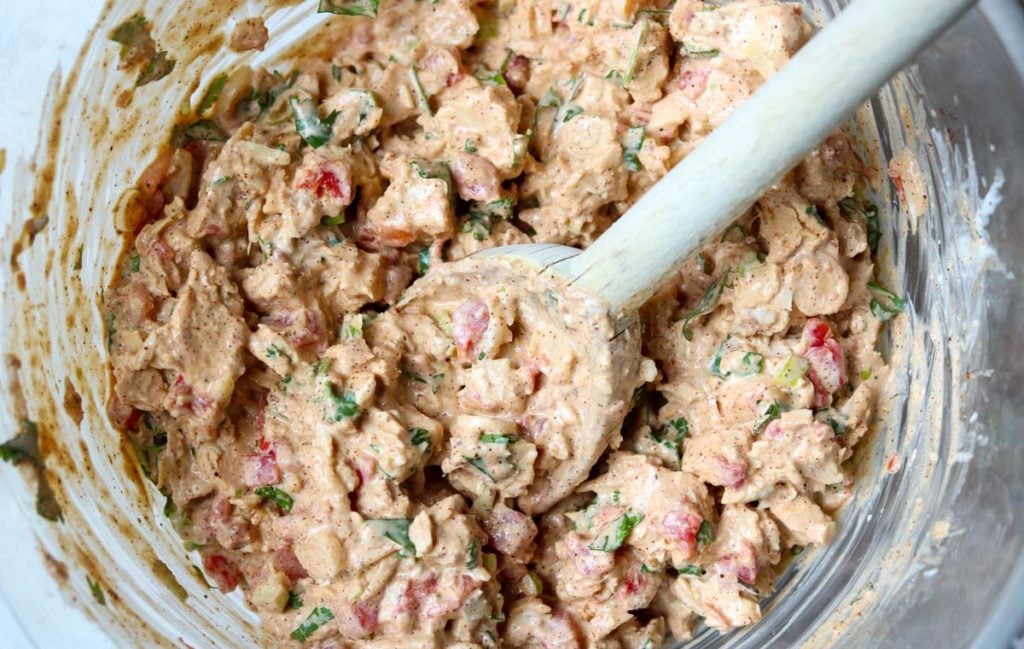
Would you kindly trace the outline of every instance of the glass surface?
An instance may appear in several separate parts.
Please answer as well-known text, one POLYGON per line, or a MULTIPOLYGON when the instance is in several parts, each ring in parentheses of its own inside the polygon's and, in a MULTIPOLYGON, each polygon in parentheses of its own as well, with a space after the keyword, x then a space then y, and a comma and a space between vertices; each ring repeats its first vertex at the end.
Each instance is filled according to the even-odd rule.
MULTIPOLYGON (((1017 0, 988 0, 920 58, 916 69, 885 89, 862 117, 862 129, 882 204, 891 206, 885 251, 896 270, 889 282, 910 300, 912 316, 897 325, 891 352, 898 366, 888 425, 864 453, 864 475, 832 545, 801 556, 784 578, 760 625, 726 636, 704 631, 686 647, 1006 647, 1021 634, 1024 623, 1024 442, 1019 421, 1024 414, 1024 289, 1024 119, 1024 10, 1017 0), (919 160, 929 191, 928 210, 917 220, 898 212, 885 173, 888 158, 906 148, 919 160), (898 452, 901 469, 886 474, 884 462, 898 452)), ((0 148, 7 149, 7 164, 0 176, 0 222, 6 243, 0 250, 0 328, 4 351, 39 359, 23 369, 30 414, 46 421, 47 401, 57 401, 51 424, 66 443, 65 524, 55 526, 34 516, 34 495, 14 470, 0 469, 4 526, 0 526, 1 589, 10 607, 0 612, 3 647, 142 646, 258 646, 256 619, 237 597, 213 595, 193 576, 190 558, 160 513, 163 501, 153 490, 145 497, 126 475, 118 438, 106 422, 103 326, 96 299, 111 274, 118 244, 110 216, 113 203, 154 153, 154 139, 170 121, 182 100, 238 58, 227 52, 181 59, 167 86, 142 93, 124 111, 110 108, 118 87, 114 50, 102 35, 141 5, 157 25, 168 26, 160 46, 186 52, 184 21, 205 6, 238 7, 230 16, 270 15, 271 49, 255 61, 269 61, 316 22, 309 1, 280 9, 282 2, 232 3, 221 1, 121 3, 104 15, 97 37, 86 45, 85 67, 71 85, 56 171, 57 187, 48 208, 49 222, 37 241, 18 261, 27 287, 17 292, 9 253, 31 203, 33 157, 51 73, 59 62, 67 72, 102 7, 97 0, 54 0, 45 13, 23 3, 0 4, 0 80, 10 91, 0 94, 0 148), (84 417, 80 427, 59 406, 69 376, 83 399, 84 417), (93 600, 84 576, 89 573, 118 595, 103 607, 93 600), (39 547, 65 564, 68 576, 61 588, 49 577, 39 547), (82 251, 80 271, 61 257, 47 273, 51 252, 67 244, 82 251), (182 603, 154 573, 161 561, 190 596, 182 603)), ((0 389, 0 432, 15 430, 14 403, 0 389)), ((835 4, 811 3, 825 17, 835 4)))

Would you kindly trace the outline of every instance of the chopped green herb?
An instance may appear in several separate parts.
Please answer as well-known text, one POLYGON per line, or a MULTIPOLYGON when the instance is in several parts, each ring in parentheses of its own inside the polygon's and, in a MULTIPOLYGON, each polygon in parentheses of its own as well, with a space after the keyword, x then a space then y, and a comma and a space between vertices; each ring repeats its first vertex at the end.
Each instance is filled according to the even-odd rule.
POLYGON ((106 340, 107 350, 110 351, 112 347, 114 341, 114 337, 117 331, 116 326, 116 318, 114 314, 111 314, 108 321, 107 336, 106 340))
POLYGON ((779 418, 781 413, 781 404, 777 401, 773 401, 768 407, 756 420, 753 427, 753 434, 759 434, 772 421, 779 418))
POLYGON ((486 358, 486 352, 482 351, 477 355, 477 360, 482 360, 486 358))
POLYGON ((628 86, 632 81, 637 70, 640 50, 649 32, 649 21, 645 19, 642 23, 641 29, 634 47, 631 53, 628 65, 622 77, 623 86, 628 86))
POLYGON ((709 365, 709 370, 714 377, 721 379, 726 379, 729 373, 723 374, 721 370, 721 361, 726 351, 726 345, 732 337, 728 336, 718 345, 709 365))
POLYGON ((321 225, 327 227, 340 225, 346 223, 346 216, 343 210, 342 212, 335 216, 323 215, 320 220, 321 225))
POLYGON ((105 594, 100 585, 97 581, 93 581, 89 575, 86 575, 86 580, 95 601, 99 604, 105 606, 106 602, 105 594))
POLYGON ((327 143, 331 138, 333 124, 339 112, 334 110, 326 119, 321 119, 315 102, 309 98, 300 99, 294 95, 289 98, 289 103, 293 111, 296 130, 305 142, 315 149, 327 143))
POLYGON ((701 576, 702 572, 701 568, 699 566, 692 564, 687 564, 677 569, 677 573, 681 575, 696 576, 701 576))
POLYGON ((791 555, 793 556, 797 556, 803 553, 805 549, 805 546, 793 546, 791 549, 791 555))
POLYGON ((495 433, 484 433, 480 438, 480 442, 484 444, 499 444, 505 446, 515 443, 519 438, 514 435, 510 435, 495 433))
POLYGON ((639 160, 638 155, 643 145, 645 138, 645 130, 643 126, 633 126, 628 129, 622 143, 623 151, 624 166, 630 171, 639 171, 643 168, 639 160))
POLYGON ((479 547, 476 539, 472 539, 467 547, 465 565, 466 568, 471 570, 477 567, 479 563, 479 547))
POLYGON ((464 146, 464 150, 469 153, 476 153, 478 149, 476 143, 471 139, 466 139, 464 146))
POLYGON ((866 228, 867 240, 869 248, 872 253, 876 252, 882 236, 879 219, 878 208, 876 205, 870 203, 862 207, 853 196, 842 199, 839 203, 840 209, 844 215, 850 215, 859 214, 864 219, 866 228))
POLYGON ((191 526, 192 522, 188 514, 178 508, 168 494, 163 509, 163 514, 171 523, 175 530, 180 531, 191 526))
POLYGON ((141 259, 139 255, 131 255, 129 262, 129 272, 134 273, 139 272, 141 264, 141 259))
MULTIPOLYGON (((291 634, 291 638, 299 642, 304 642, 323 625, 333 620, 335 616, 331 609, 323 606, 317 606, 309 615, 291 634)), ((322 0, 325 2, 329 0, 322 0)))
POLYGON ((567 107, 563 114, 562 122, 567 123, 580 114, 583 113, 583 109, 577 105, 574 104, 567 107))
POLYGON ((610 523, 602 534, 592 543, 588 547, 595 551, 611 552, 620 548, 633 529, 643 521, 645 515, 627 511, 610 523))
POLYGON ((410 445, 418 449, 424 454, 428 452, 431 446, 431 438, 430 434, 426 429, 420 428, 413 428, 409 430, 410 436, 410 445))
POLYGON ((259 90, 254 89, 249 100, 255 102, 259 110, 258 118, 264 116, 275 104, 278 98, 285 92, 293 87, 301 71, 297 70, 293 70, 287 79, 278 72, 274 70, 273 77, 278 81, 271 89, 259 90))
POLYGON ((148 20, 140 13, 136 13, 123 22, 110 32, 109 38, 122 46, 119 53, 122 67, 127 67, 151 57, 155 50, 155 44, 149 32, 148 20))
POLYGON ((331 68, 331 72, 332 76, 336 82, 341 82, 342 76, 342 68, 336 64, 332 64, 331 68))
POLYGON ((424 275, 429 271, 431 260, 430 248, 424 248, 418 253, 417 260, 419 275, 424 275))
POLYGON ((430 105, 425 91, 419 78, 417 68, 414 66, 409 69, 410 77, 420 110, 423 113, 429 116, 433 116, 433 111, 430 105))
POLYGON ((253 493, 265 500, 270 500, 276 504, 280 509, 286 512, 291 512, 294 502, 293 498, 286 492, 276 487, 267 485, 256 488, 253 493))
POLYGON ((712 525, 708 520, 703 520, 699 528, 696 537, 697 542, 701 545, 707 545, 715 541, 715 533, 712 525))
POLYGON ((496 480, 493 474, 491 474, 482 458, 478 457, 463 456, 463 459, 483 474, 492 481, 496 480))
POLYGON ((327 357, 319 359, 313 366, 313 376, 319 376, 325 374, 329 370, 331 363, 331 359, 327 357))
POLYGON ((265 354, 267 358, 276 358, 283 355, 281 351, 275 346, 271 345, 266 348, 265 354))
POLYGON ((507 86, 507 82, 503 75, 503 70, 490 71, 485 68, 478 68, 474 74, 474 77, 485 84, 500 86, 507 86))
POLYGON ((193 141, 207 141, 224 142, 228 140, 229 134, 222 128, 210 119, 202 119, 185 126, 176 126, 172 134, 172 144, 178 147, 182 147, 193 141))
POLYGON ((329 381, 325 383, 325 395, 327 399, 327 418, 333 421, 339 421, 356 418, 361 413, 354 393, 350 391, 346 391, 341 395, 337 394, 334 384, 329 381))
POLYGON ((739 373, 739 376, 749 376, 758 374, 762 372, 764 367, 764 356, 757 352, 746 352, 742 358, 741 363, 742 368, 739 373))
POLYGON ((301 594, 296 591, 289 591, 286 606, 286 610, 297 610, 302 608, 304 603, 301 594))
POLYGON ((668 428, 664 428, 659 431, 652 430, 650 434, 652 439, 657 443, 672 452, 677 462, 678 462, 682 455, 682 443, 689 434, 689 425, 687 420, 683 417, 679 417, 668 422, 668 428))
POLYGON ((470 208, 467 220, 463 223, 461 231, 465 233, 471 233, 476 241, 483 241, 490 235, 495 224, 501 220, 510 220, 513 216, 513 204, 511 198, 503 198, 482 204, 476 203, 470 208))
POLYGON ((898 314, 903 312, 905 307, 904 301, 893 292, 877 282, 868 282, 867 286, 871 291, 874 296, 870 302, 870 309, 873 315, 882 321, 886 321, 898 314))
POLYGON ((140 87, 164 78, 172 71, 175 65, 176 61, 168 58, 166 51, 158 51, 150 60, 141 72, 135 83, 136 87, 140 87))
POLYGON ((805 210, 805 213, 811 216, 815 217, 816 220, 823 224, 827 223, 826 222, 816 204, 809 204, 805 210))
POLYGON ((693 58, 712 58, 717 57, 721 54, 720 50, 716 48, 706 49, 702 50, 688 45, 684 43, 680 47, 686 55, 693 58))
POLYGON ((399 556, 407 558, 415 556, 416 551, 414 545, 409 537, 410 520, 403 518, 386 518, 382 519, 371 519, 366 522, 376 528, 379 533, 400 547, 399 556))
POLYGON ((718 278, 710 283, 695 307, 686 317, 683 321, 682 328, 682 334, 687 341, 692 340, 692 331, 690 327, 691 322, 697 318, 711 313, 717 305, 728 279, 729 272, 725 272, 718 278))
POLYGON ((775 384, 781 387, 792 388, 806 375, 809 368, 809 364, 807 360, 794 354, 791 354, 775 378, 775 384))
POLYGON ((848 430, 848 425, 846 417, 840 412, 832 408, 817 412, 815 416, 817 420, 826 422, 833 431, 834 435, 838 437, 844 435, 848 430))
POLYGON ((220 74, 212 81, 209 88, 206 93, 197 110, 197 114, 201 115, 211 108, 215 103, 228 79, 228 74, 220 74))
POLYGON ((377 17, 379 6, 379 0, 320 0, 318 8, 318 13, 329 13, 347 16, 377 17))
POLYGON ((221 185, 234 179, 232 175, 228 175, 226 176, 222 176, 217 178, 210 182, 210 187, 216 187, 221 185))
POLYGON ((412 170, 419 178, 426 179, 440 180, 444 182, 447 188, 448 196, 450 201, 454 199, 454 183, 450 167, 446 162, 440 161, 432 161, 417 159, 411 162, 412 170))

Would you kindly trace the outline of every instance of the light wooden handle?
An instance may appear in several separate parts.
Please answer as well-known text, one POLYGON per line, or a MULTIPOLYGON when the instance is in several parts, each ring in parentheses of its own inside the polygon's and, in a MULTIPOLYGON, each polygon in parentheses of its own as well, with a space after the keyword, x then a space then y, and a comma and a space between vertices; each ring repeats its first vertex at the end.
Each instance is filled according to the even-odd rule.
POLYGON ((585 252, 561 264, 557 271, 572 278, 576 284, 608 301, 612 314, 639 308, 669 278, 698 247, 748 209, 779 177, 792 168, 862 103, 921 50, 965 13, 977 0, 858 0, 806 44, 796 56, 659 182, 585 252))

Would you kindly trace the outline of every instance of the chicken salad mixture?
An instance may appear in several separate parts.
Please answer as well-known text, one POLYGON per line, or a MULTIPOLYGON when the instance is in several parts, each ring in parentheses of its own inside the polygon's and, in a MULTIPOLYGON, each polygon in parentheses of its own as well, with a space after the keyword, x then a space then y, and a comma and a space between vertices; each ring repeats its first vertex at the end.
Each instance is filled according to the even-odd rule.
MULTIPOLYGON (((833 538, 836 513, 851 496, 853 450, 872 424, 887 368, 877 349, 881 328, 904 304, 874 278, 879 211, 865 199, 864 170, 845 133, 839 130, 695 257, 642 308, 639 322, 620 332, 596 301, 547 276, 528 280, 514 262, 465 260, 476 251, 500 245, 543 241, 585 247, 789 59, 812 34, 798 4, 770 0, 700 1, 522 0, 497 5, 469 0, 325 1, 331 58, 304 58, 286 73, 242 67, 213 79, 193 115, 173 129, 169 145, 116 206, 128 248, 105 302, 113 383, 110 418, 133 439, 143 470, 168 498, 164 511, 221 592, 241 588, 275 643, 322 647, 582 647, 654 649, 668 637, 687 638, 700 621, 721 632, 754 623, 786 558, 833 538)), ((262 49, 268 37, 262 23, 249 21, 235 32, 234 49, 262 49)))

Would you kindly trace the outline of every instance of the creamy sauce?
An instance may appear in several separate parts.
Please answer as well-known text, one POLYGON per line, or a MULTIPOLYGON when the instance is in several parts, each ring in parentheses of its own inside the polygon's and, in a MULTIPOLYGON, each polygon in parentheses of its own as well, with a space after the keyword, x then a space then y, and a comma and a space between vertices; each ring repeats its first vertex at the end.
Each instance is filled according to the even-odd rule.
MULTIPOLYGON (((899 301, 872 286, 878 214, 860 198, 862 167, 843 132, 836 132, 643 307, 641 324, 620 335, 594 300, 507 263, 453 262, 485 247, 533 241, 586 245, 791 57, 811 32, 795 4, 753 0, 720 6, 680 0, 669 10, 645 4, 526 2, 499 8, 453 0, 403 1, 383 5, 375 19, 340 19, 335 36, 344 46, 333 60, 306 60, 289 75, 239 68, 119 204, 118 219, 132 246, 106 300, 115 391, 108 410, 134 441, 152 478, 168 496, 168 514, 222 592, 240 586, 274 638, 326 647, 654 647, 669 633, 685 639, 699 619, 722 631, 754 623, 783 558, 806 545, 827 543, 835 533, 834 514, 851 496, 853 448, 870 427, 887 370, 875 348, 883 319, 899 310, 899 301)), ((257 27, 239 34, 239 45, 263 46, 257 27)))

